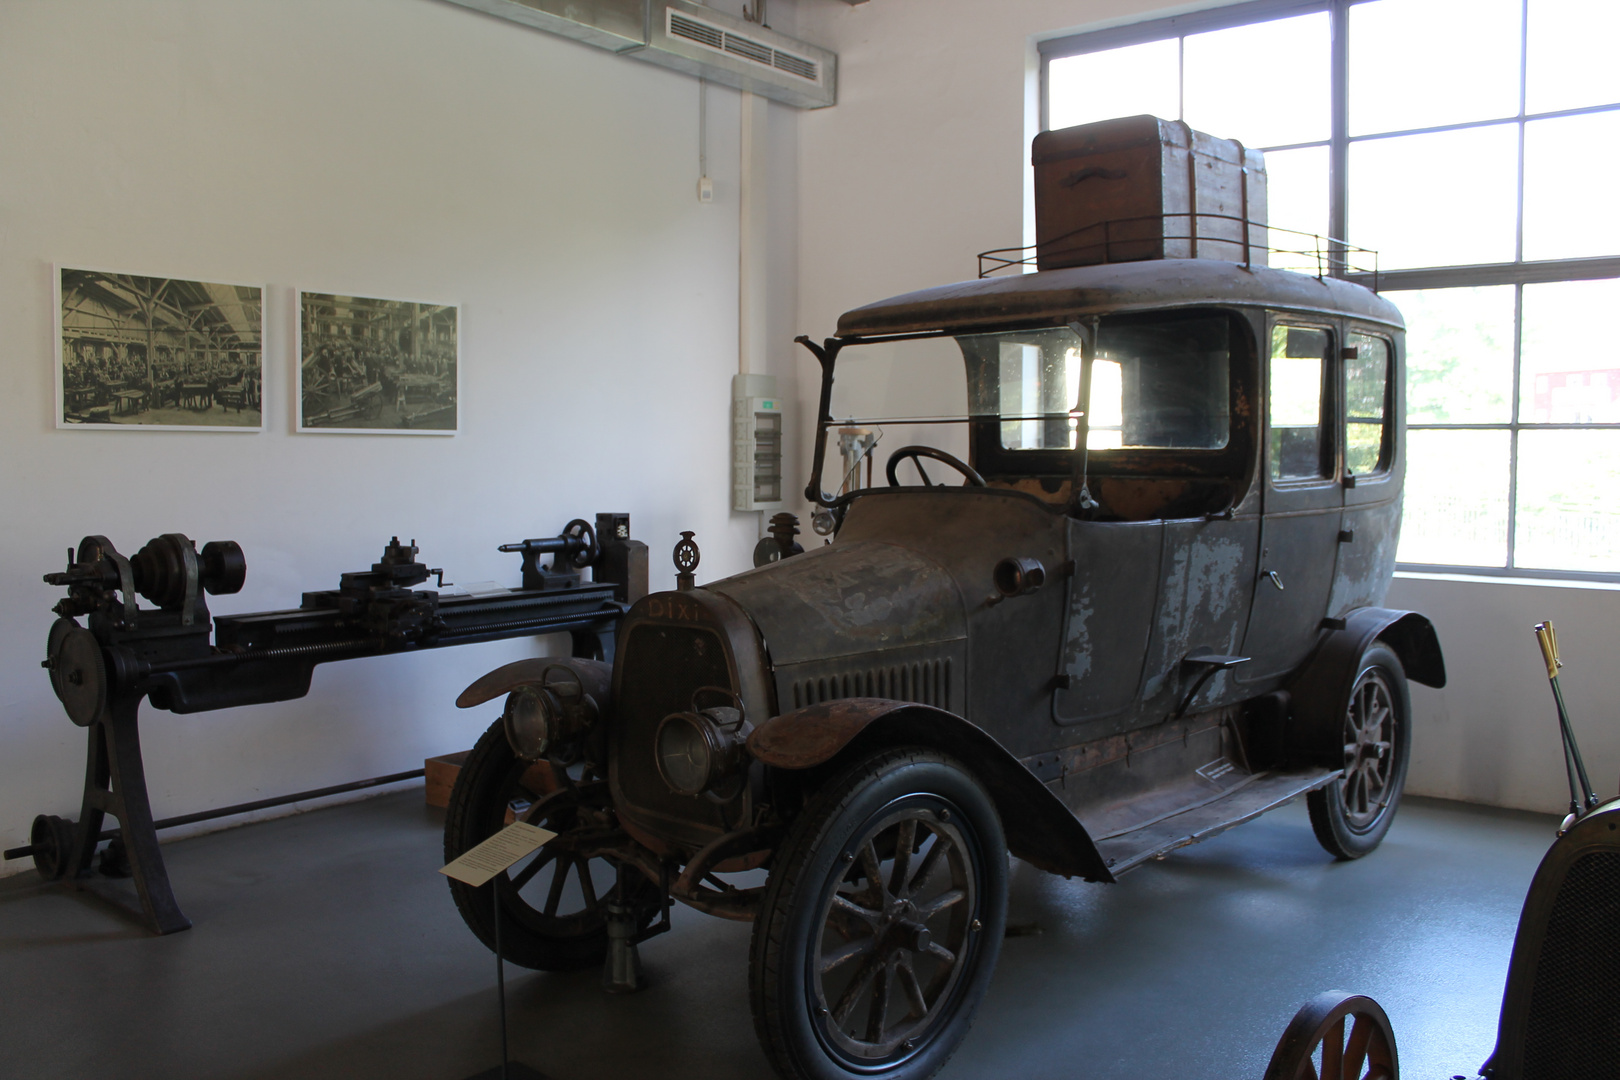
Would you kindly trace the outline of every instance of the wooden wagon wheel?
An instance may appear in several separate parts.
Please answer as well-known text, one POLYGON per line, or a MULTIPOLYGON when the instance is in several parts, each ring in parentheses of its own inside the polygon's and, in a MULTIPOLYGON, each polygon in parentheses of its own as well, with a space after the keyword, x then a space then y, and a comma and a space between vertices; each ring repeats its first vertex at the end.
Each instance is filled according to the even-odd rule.
POLYGON ((1279 1041, 1263 1080, 1399 1080, 1396 1042, 1388 1017, 1375 1000, 1365 996, 1330 990, 1311 1000, 1298 1011, 1279 1041))

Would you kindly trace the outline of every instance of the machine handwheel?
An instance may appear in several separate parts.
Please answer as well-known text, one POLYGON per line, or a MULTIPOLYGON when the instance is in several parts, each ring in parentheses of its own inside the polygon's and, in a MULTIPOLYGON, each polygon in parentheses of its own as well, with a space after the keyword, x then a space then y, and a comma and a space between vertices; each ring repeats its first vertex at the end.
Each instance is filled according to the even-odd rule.
POLYGON ((778 853, 754 930, 750 954, 750 997, 757 1033, 779 1075, 797 1080, 851 1080, 855 1077, 920 1080, 941 1068, 965 1036, 998 958, 1006 911, 1007 865, 1003 832, 992 800, 963 766, 936 751, 911 748, 879 752, 860 761, 815 796, 796 821, 778 853))
POLYGON ((913 460, 925 486, 935 486, 923 468, 921 459, 926 458, 939 461, 962 474, 969 486, 982 487, 987 486, 983 477, 970 465, 953 455, 937 448, 924 445, 911 445, 898 448, 889 456, 885 468, 885 475, 891 487, 902 487, 896 471, 900 462, 908 458, 913 460))
POLYGON ((582 519, 574 519, 566 525, 561 536, 570 539, 583 540, 584 544, 582 548, 574 552, 568 561, 576 569, 583 569, 593 564, 600 555, 600 544, 594 528, 589 522, 582 519))
MULTIPOLYGON (((552 812, 543 811, 532 823, 561 835, 504 873, 502 950, 507 959, 524 967, 555 971, 572 970, 601 965, 608 946, 605 906, 617 879, 617 868, 606 859, 578 857, 568 850, 562 836, 594 811, 588 800, 562 800, 552 812)), ((500 720, 480 738, 460 772, 448 803, 445 831, 445 861, 450 861, 505 826, 519 811, 555 791, 550 763, 533 764, 516 757, 508 743, 500 720)), ((450 878, 451 891, 463 919, 479 939, 494 948, 492 883, 476 888, 450 878)), ((662 908, 657 889, 639 873, 627 875, 639 930, 650 924, 662 908)))
POLYGON ((1279 1040, 1263 1080, 1399 1080, 1398 1061, 1395 1038, 1387 1015, 1374 999, 1331 990, 1316 997, 1299 1010, 1279 1040))
POLYGON ((1343 777, 1306 797, 1313 829, 1322 847, 1340 859, 1357 859, 1376 848, 1387 832, 1396 812, 1405 781, 1410 749, 1410 696, 1403 666, 1396 652, 1377 641, 1363 655, 1343 714, 1343 777))

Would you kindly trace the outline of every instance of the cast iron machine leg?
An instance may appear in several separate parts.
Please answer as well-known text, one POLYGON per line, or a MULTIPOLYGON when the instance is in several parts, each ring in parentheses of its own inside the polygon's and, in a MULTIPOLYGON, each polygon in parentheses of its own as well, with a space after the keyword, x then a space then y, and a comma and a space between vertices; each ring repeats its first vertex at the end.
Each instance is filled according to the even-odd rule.
POLYGON ((168 879, 151 812, 139 742, 137 717, 141 697, 117 694, 104 718, 90 725, 83 800, 78 821, 73 825, 72 851, 65 863, 68 877, 78 880, 90 874, 105 814, 116 818, 120 826, 119 837, 127 854, 145 920, 156 934, 169 934, 191 928, 191 921, 179 910, 168 879))

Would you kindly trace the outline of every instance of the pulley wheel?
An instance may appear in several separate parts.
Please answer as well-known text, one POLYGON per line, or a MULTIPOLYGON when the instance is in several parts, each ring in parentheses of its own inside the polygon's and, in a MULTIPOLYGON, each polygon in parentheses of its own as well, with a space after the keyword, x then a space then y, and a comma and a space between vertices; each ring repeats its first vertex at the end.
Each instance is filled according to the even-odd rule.
MULTIPOLYGON (((93 633, 81 627, 74 626, 64 632, 56 643, 50 659, 52 683, 71 721, 80 727, 88 727, 104 716, 108 702, 108 681, 101 647, 93 633)), ((52 639, 56 638, 56 628, 52 627, 52 639)))
POLYGON ((36 869, 45 880, 58 880, 66 874, 71 855, 74 836, 74 824, 56 815, 38 815, 33 821, 30 832, 30 843, 34 849, 33 858, 36 869))
POLYGON ((47 643, 47 666, 53 690, 60 700, 65 700, 54 663, 63 641, 69 633, 81 627, 74 619, 62 617, 54 621, 49 631, 47 643))

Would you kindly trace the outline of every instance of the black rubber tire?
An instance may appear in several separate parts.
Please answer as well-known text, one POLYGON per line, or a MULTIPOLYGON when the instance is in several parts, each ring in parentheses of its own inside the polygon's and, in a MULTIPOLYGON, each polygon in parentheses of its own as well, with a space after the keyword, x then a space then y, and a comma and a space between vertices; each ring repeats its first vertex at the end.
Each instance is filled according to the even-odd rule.
POLYGON ((756 1032, 777 1075, 790 1080, 852 1080, 856 1077, 921 1080, 943 1067, 967 1033, 993 973, 1005 927, 1008 859, 1002 826, 993 801, 978 780, 960 763, 934 750, 912 747, 879 751, 857 761, 818 791, 796 818, 777 853, 751 939, 749 991, 756 1032), (926 1028, 909 1049, 902 1046, 891 1059, 853 1063, 830 1043, 825 1012, 818 1018, 810 976, 811 955, 820 949, 820 930, 831 894, 850 871, 853 847, 868 828, 899 812, 939 813, 939 807, 952 810, 946 817, 969 856, 963 862, 976 885, 960 918, 967 929, 960 973, 938 993, 939 1014, 925 1013, 926 1028))
MULTIPOLYGON (((1340 705, 1348 726, 1350 711, 1372 680, 1379 680, 1387 692, 1392 728, 1388 741, 1393 758, 1387 780, 1380 795, 1381 808, 1369 816, 1359 815, 1347 804, 1345 778, 1307 795, 1307 804, 1314 833, 1323 848, 1340 860, 1361 858, 1376 848, 1387 834, 1399 805, 1409 764, 1411 733, 1410 693, 1403 666, 1396 652, 1381 642, 1375 642, 1362 654, 1349 698, 1340 705)), ((1347 768, 1353 764, 1347 753, 1347 768)))
MULTIPOLYGON (((529 765, 513 753, 498 720, 480 738, 460 770, 447 807, 444 838, 445 861, 451 861, 503 827, 509 802, 516 797, 532 798, 519 783, 529 765)), ((581 911, 572 916, 548 917, 508 887, 503 891, 502 951, 506 959, 526 968, 551 971, 579 970, 602 965, 609 945, 604 911, 581 911)), ((476 888, 447 877, 454 900, 465 923, 486 946, 494 950, 493 882, 476 888)), ((632 900, 637 910, 639 929, 649 925, 660 906, 656 888, 637 872, 627 879, 635 882, 632 900)), ((561 833, 572 824, 573 810, 563 810, 559 816, 533 823, 561 833)), ((606 889, 599 897, 605 903, 606 889)))

